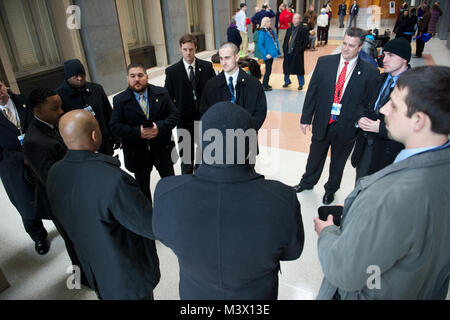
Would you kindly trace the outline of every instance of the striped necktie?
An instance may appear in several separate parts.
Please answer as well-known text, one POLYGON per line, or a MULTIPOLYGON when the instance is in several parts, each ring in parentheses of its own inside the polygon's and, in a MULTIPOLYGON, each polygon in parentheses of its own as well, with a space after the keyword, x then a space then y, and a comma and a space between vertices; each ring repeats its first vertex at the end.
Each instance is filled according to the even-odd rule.
POLYGON ((20 123, 14 113, 9 110, 8 108, 4 108, 2 111, 2 112, 6 118, 7 119, 18 128, 20 129, 20 123))
POLYGON ((149 118, 149 112, 147 103, 143 94, 142 96, 141 94, 140 98, 139 103, 141 107, 141 108, 145 115, 148 120, 149 118))

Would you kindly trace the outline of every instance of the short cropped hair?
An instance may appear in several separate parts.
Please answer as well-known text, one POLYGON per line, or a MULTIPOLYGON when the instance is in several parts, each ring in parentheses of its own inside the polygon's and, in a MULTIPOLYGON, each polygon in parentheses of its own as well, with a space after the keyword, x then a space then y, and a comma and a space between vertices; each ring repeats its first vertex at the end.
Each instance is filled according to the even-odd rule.
POLYGON ((223 43, 220 47, 219 50, 225 48, 232 48, 233 50, 234 55, 239 54, 239 49, 235 44, 230 42, 225 42, 227 43, 223 43))
POLYGON ((441 134, 450 134, 450 68, 445 66, 423 66, 409 70, 401 75, 396 85, 400 89, 408 88, 408 93, 405 100, 407 107, 407 116, 410 117, 417 112, 423 112, 429 116, 431 123, 431 128, 434 133, 441 134))
POLYGON ((135 68, 142 68, 144 71, 144 73, 146 69, 145 68, 143 64, 141 63, 132 63, 128 65, 127 70, 127 74, 129 74, 130 69, 135 68))
POLYGON ((240 9, 242 9, 242 8, 247 6, 246 3, 241 3, 240 5, 240 9))
POLYGON ((46 102, 47 98, 57 95, 57 94, 54 90, 47 88, 36 88, 30 93, 29 98, 29 103, 32 109, 34 109, 40 106, 46 102))
POLYGON ((365 36, 365 32, 361 28, 351 27, 346 29, 345 34, 346 35, 350 37, 355 37, 359 38, 359 46, 361 46, 363 44, 365 36))
POLYGON ((185 43, 186 43, 190 42, 194 44, 197 49, 197 38, 191 34, 185 34, 180 38, 179 43, 180 47, 185 43))

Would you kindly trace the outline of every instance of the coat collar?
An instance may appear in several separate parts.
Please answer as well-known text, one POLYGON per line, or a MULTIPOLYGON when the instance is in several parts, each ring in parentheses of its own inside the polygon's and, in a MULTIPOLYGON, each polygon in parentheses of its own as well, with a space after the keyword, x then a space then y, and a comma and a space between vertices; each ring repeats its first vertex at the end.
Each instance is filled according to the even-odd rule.
POLYGON ((194 176, 200 179, 218 182, 227 183, 239 182, 252 180, 260 178, 263 178, 263 176, 255 172, 254 167, 250 165, 231 165, 227 166, 225 165, 213 166, 205 164, 201 164, 194 172, 194 176))
POLYGON ((83 93, 87 95, 91 95, 92 93, 92 91, 91 84, 88 82, 87 81, 84 87, 80 89, 76 89, 69 85, 67 81, 68 80, 64 80, 61 86, 62 91, 72 97, 77 95, 81 93, 83 93))
MULTIPOLYGON (((161 87, 156 86, 149 84, 148 87, 148 96, 149 100, 153 95, 163 95, 165 91, 165 89, 161 87)), ((126 93, 127 100, 136 100, 132 90, 128 87, 125 91, 126 93)))
POLYGON ((67 150, 67 152, 64 158, 65 161, 75 162, 92 161, 100 161, 108 163, 118 167, 120 167, 120 162, 117 158, 109 156, 99 153, 95 153, 91 151, 85 150, 67 150))

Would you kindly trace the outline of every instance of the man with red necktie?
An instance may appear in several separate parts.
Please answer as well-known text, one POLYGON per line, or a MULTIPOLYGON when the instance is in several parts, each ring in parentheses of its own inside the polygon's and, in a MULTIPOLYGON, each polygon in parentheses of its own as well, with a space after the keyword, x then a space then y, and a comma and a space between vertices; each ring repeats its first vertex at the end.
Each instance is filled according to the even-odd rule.
POLYGON ((368 103, 369 93, 372 89, 376 77, 379 73, 377 69, 358 58, 358 54, 361 49, 364 38, 363 30, 356 28, 348 28, 343 39, 342 49, 340 54, 326 56, 319 58, 306 93, 300 124, 301 130, 305 135, 308 128, 311 132, 311 122, 312 124, 312 140, 305 172, 299 184, 294 187, 297 192, 312 189, 320 178, 330 145, 331 147, 331 158, 329 178, 325 186, 325 194, 322 202, 327 205, 333 202, 335 192, 339 189, 345 165, 354 145, 357 129, 354 124, 368 103))

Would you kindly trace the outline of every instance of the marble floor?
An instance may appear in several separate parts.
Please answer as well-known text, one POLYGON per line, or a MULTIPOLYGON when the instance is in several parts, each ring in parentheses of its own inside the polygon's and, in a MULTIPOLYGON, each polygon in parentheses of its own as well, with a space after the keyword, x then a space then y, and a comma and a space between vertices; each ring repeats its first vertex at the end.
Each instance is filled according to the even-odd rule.
MULTIPOLYGON (((97 300, 95 293, 87 289, 69 290, 66 283, 69 276, 67 272, 70 262, 63 243, 52 222, 44 220, 51 242, 51 248, 48 254, 39 257, 34 250, 34 244, 25 232, 19 215, 10 202, 0 182, 0 266, 12 286, 0 294, 0 300, 14 299, 76 300, 97 300)), ((293 83, 289 88, 282 88, 281 59, 277 60, 274 65, 270 83, 275 89, 266 93, 269 112, 263 128, 279 135, 278 143, 262 141, 256 169, 267 178, 277 180, 289 185, 296 185, 304 171, 309 149, 310 137, 301 134, 298 126, 308 82, 318 56, 339 52, 344 29, 331 28, 329 45, 314 52, 306 51, 305 59, 307 67, 306 84, 303 91, 298 91, 296 79, 290 78, 293 83)), ((290 300, 308 300, 315 299, 323 276, 317 253, 317 236, 314 230, 313 221, 318 207, 322 205, 323 187, 327 179, 329 160, 327 160, 321 179, 314 189, 298 194, 305 231, 305 243, 303 252, 300 258, 294 261, 281 263, 279 299, 290 300)), ((160 261, 161 279, 154 292, 155 298, 164 300, 179 299, 178 289, 179 271, 177 259, 173 252, 157 241, 157 250, 160 261)), ((411 66, 429 65, 433 64, 450 66, 450 52, 443 41, 433 38, 425 47, 423 59, 411 59, 411 66)), ((334 204, 343 204, 346 197, 353 189, 355 177, 355 169, 347 162, 341 188, 336 194, 334 204)), ((164 85, 164 74, 150 78, 151 84, 164 85)), ((151 180, 152 194, 159 179, 158 173, 154 170, 151 180)), ((175 173, 180 175, 180 166, 175 164, 175 173)), ((118 156, 123 160, 121 152, 118 156)))

